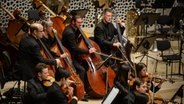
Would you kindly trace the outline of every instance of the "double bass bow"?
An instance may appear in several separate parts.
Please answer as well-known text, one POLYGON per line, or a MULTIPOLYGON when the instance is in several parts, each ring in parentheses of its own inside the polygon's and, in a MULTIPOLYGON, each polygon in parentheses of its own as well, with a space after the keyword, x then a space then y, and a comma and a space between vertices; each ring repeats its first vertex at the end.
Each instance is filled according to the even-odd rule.
MULTIPOLYGON (((85 88, 87 88, 87 92, 90 96, 98 98, 102 97, 107 93, 108 89, 108 87, 112 88, 114 83, 115 74, 111 67, 107 67, 103 65, 97 70, 97 67, 102 64, 102 60, 100 56, 101 55, 93 54, 85 55, 87 54, 81 56, 82 60, 86 60, 84 61, 88 64, 87 65, 86 69, 88 69, 87 72, 87 80, 88 78, 86 85, 89 86, 85 88)), ((80 27, 79 29, 82 36, 80 37, 82 37, 79 43, 78 42, 78 47, 88 50, 88 49, 93 47, 98 51, 96 52, 100 52, 100 48, 99 47, 94 41, 87 39, 86 35, 84 33, 80 27)))

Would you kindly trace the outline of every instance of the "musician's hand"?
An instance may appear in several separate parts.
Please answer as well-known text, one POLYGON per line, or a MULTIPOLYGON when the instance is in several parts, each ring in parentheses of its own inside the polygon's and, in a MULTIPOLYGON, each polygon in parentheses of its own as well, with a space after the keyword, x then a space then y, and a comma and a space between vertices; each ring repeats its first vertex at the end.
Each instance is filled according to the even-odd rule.
POLYGON ((119 47, 118 48, 122 46, 120 42, 115 42, 117 43, 113 43, 114 48, 115 47, 119 47))
POLYGON ((120 24, 121 27, 125 27, 125 21, 124 21, 119 18, 116 19, 118 20, 116 20, 118 24, 120 24))
POLYGON ((61 67, 62 65, 61 66, 61 61, 59 59, 55 59, 56 61, 57 67, 61 67))
POLYGON ((74 88, 72 87, 68 87, 69 94, 68 92, 69 95, 73 95, 74 88))
POLYGON ((96 52, 96 49, 94 48, 90 48, 89 51, 90 54, 96 52))
POLYGON ((56 34, 57 34, 57 32, 53 27, 52 31, 56 34))
POLYGON ((60 55, 60 58, 65 58, 69 55, 66 53, 64 53, 60 55))

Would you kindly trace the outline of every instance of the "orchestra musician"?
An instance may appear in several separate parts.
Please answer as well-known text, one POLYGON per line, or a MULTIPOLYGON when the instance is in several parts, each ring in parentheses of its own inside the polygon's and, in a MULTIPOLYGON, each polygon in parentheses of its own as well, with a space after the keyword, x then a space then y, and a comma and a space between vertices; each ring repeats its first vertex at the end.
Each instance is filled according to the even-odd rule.
POLYGON ((117 70, 117 73, 115 78, 114 81, 115 86, 120 89, 120 92, 114 100, 112 104, 128 104, 128 102, 126 101, 132 101, 131 99, 127 100, 129 98, 128 95, 128 94, 130 91, 130 87, 128 83, 128 81, 130 77, 131 72, 131 68, 128 64, 122 63, 122 64, 118 66, 119 70, 117 70))
POLYGON ((68 77, 70 77, 70 75, 71 75, 69 71, 61 68, 60 68, 56 71, 55 76, 55 82, 53 82, 53 84, 48 88, 47 93, 47 100, 48 100, 47 104, 71 104, 77 104, 78 100, 76 96, 73 96, 71 95, 73 95, 73 89, 70 87, 68 85, 69 81, 68 83, 68 77), (68 98, 67 96, 72 96, 72 100, 68 103, 68 98), (64 89, 62 90, 61 91, 61 86, 64 89), (65 92, 66 92, 68 93, 66 94, 65 92), (68 91, 63 91, 66 90, 68 91))
MULTIPOLYGON (((72 61, 75 68, 76 69, 76 73, 79 74, 80 77, 84 84, 85 70, 85 68, 80 64, 77 56, 79 55, 86 54, 90 54, 95 52, 97 50, 93 47, 88 50, 83 49, 79 47, 78 47, 77 43, 79 42, 79 39, 81 35, 79 34, 81 34, 79 28, 81 28, 83 20, 79 15, 75 15, 74 17, 73 15, 70 25, 67 26, 64 30, 62 40, 63 45, 68 49, 71 54, 72 61)), ((83 101, 87 101, 87 98, 84 97, 83 101)))
POLYGON ((44 34, 42 38, 41 39, 44 44, 50 52, 53 57, 57 57, 64 58, 68 55, 66 53, 60 54, 58 54, 50 50, 50 49, 52 46, 56 41, 56 39, 51 37, 51 34, 55 33, 56 35, 57 31, 53 28, 53 22, 49 20, 45 21, 42 22, 42 23, 44 31, 44 34))
POLYGON ((134 95, 133 96, 134 101, 135 103, 133 104, 149 104, 149 100, 150 101, 148 96, 146 95, 147 91, 147 82, 146 81, 137 79, 137 80, 134 81, 132 88, 132 92, 130 94, 134 95))
POLYGON ((137 76, 138 78, 144 80, 145 78, 147 82, 148 80, 148 85, 149 89, 147 90, 150 90, 155 93, 160 89, 162 84, 164 81, 165 80, 161 80, 156 87, 155 85, 154 85, 151 79, 150 81, 149 79, 148 76, 149 78, 149 73, 147 71, 147 66, 143 63, 138 63, 137 65, 136 63, 136 68, 137 76))
POLYGON ((131 68, 128 64, 124 63, 119 66, 119 71, 118 69, 117 74, 114 80, 115 87, 116 85, 118 89, 119 87, 120 92, 114 100, 112 104, 147 104, 149 101, 149 99, 147 95, 145 94, 147 90, 147 82, 143 80, 139 81, 140 80, 135 80, 133 84, 133 86, 130 86, 128 82, 130 80, 131 76, 131 68), (138 101, 140 101, 141 99, 142 103, 138 101))
POLYGON ((17 79, 26 81, 34 77, 35 74, 33 70, 36 65, 41 62, 47 64, 51 65, 60 66, 61 64, 60 60, 58 59, 48 59, 43 57, 40 51, 40 46, 37 41, 38 41, 38 39, 42 38, 44 34, 43 27, 40 23, 34 23, 30 25, 30 30, 31 34, 26 36, 21 39, 19 47, 19 55, 16 63, 13 69, 14 77, 17 79))
POLYGON ((27 81, 27 89, 28 93, 27 96, 24 97, 24 103, 27 104, 46 104, 47 97, 47 93, 46 88, 43 84, 43 81, 46 80, 49 75, 48 69, 46 64, 42 63, 38 63, 35 68, 35 73, 36 73, 35 77, 27 81))
MULTIPOLYGON (((99 45, 102 52, 102 53, 106 53, 106 54, 110 55, 113 48, 114 47, 121 47, 122 45, 121 43, 117 41, 118 42, 114 41, 113 43, 113 40, 114 36, 118 34, 118 32, 114 25, 113 26, 112 21, 113 11, 110 9, 108 8, 104 10, 102 15, 102 19, 100 23, 95 27, 94 32, 94 41, 99 45)), ((120 28, 122 34, 124 30, 125 29, 123 25, 125 24, 123 22, 119 20, 120 28)), ((110 63, 111 62, 109 61, 108 60, 106 64, 110 63)), ((105 60, 106 57, 102 57, 104 56, 101 57, 105 60)))

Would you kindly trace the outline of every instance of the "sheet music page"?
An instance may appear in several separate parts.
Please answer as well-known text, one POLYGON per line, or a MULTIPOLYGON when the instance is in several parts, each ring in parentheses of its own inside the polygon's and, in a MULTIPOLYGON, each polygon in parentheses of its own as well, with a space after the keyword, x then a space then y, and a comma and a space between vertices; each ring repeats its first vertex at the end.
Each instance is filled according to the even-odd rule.
POLYGON ((115 98, 119 92, 119 89, 115 87, 114 86, 110 92, 107 97, 102 104, 111 104, 112 102, 115 98))

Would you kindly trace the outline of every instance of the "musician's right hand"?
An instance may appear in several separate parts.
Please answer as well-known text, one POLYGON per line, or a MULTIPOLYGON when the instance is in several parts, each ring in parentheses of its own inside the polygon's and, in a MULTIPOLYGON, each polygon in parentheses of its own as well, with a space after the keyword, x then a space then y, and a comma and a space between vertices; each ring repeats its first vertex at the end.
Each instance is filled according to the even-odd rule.
POLYGON ((61 67, 62 65, 61 66, 61 61, 59 59, 55 59, 56 61, 57 67, 61 67))
POLYGON ((89 51, 90 54, 96 52, 96 49, 94 48, 90 48, 89 51))
POLYGON ((60 58, 65 58, 69 55, 66 53, 64 53, 60 55, 60 58))
POLYGON ((115 42, 117 43, 113 43, 114 48, 115 47, 119 47, 118 48, 122 46, 123 45, 119 42, 115 42))

